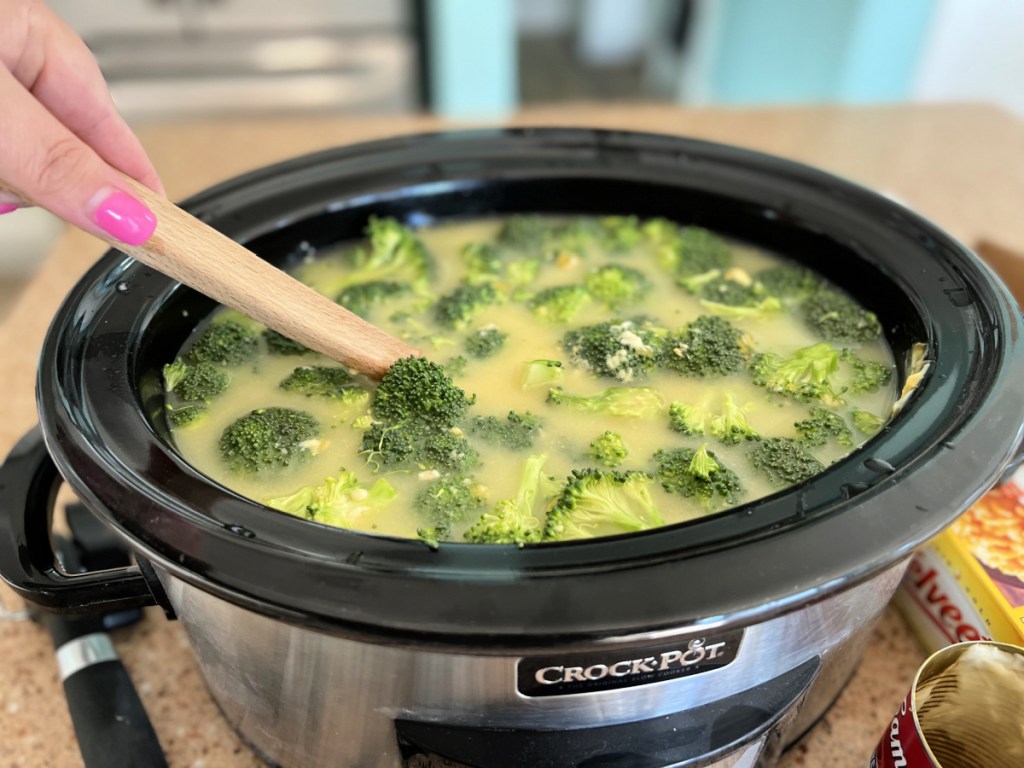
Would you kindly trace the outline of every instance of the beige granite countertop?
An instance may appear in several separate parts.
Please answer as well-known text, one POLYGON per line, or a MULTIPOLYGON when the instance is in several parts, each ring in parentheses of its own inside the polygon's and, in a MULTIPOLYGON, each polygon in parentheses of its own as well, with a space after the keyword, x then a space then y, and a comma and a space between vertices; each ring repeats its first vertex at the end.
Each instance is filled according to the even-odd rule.
MULTIPOLYGON (((656 105, 576 106, 532 110, 509 122, 538 125, 584 125, 680 134, 741 145, 810 163, 900 198, 968 244, 987 237, 1017 251, 1024 251, 1024 124, 993 108, 972 105, 944 106, 738 110, 689 110, 656 105)), ((150 127, 140 135, 173 198, 182 198, 220 180, 267 163, 321 148, 445 126, 435 118, 338 118, 189 123, 150 127)), ((150 608, 141 624, 114 632, 114 641, 134 679, 173 768, 237 768, 260 765, 222 719, 200 680, 181 627, 150 608)), ((82 766, 46 632, 31 623, 0 623, 0 768, 72 768, 82 766)), ((834 706, 806 737, 783 757, 780 766, 862 766, 924 657, 898 615, 890 608, 874 631, 861 667, 834 706)), ((67 232, 0 325, 0 456, 35 422, 33 388, 36 357, 49 320, 66 292, 104 249, 100 242, 78 232, 67 232)), ((7 588, 0 585, 0 597, 10 608, 20 605, 7 588)))

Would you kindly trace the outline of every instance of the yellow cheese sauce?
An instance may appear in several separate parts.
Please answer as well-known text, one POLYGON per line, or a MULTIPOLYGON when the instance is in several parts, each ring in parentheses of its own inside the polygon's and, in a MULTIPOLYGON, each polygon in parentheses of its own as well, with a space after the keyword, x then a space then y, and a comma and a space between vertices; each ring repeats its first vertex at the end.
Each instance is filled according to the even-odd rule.
MULTIPOLYGON (((560 340, 568 330, 608 320, 643 316, 659 326, 675 329, 710 311, 665 273, 647 244, 624 253, 559 254, 528 287, 531 294, 548 286, 582 284, 587 274, 602 264, 621 264, 644 272, 654 286, 639 304, 612 311, 595 299, 567 323, 539 321, 526 302, 511 300, 479 310, 466 330, 453 330, 435 325, 429 308, 419 319, 412 339, 409 324, 373 314, 370 319, 386 331, 405 336, 429 358, 443 364, 460 355, 466 358, 465 368, 452 377, 476 401, 469 413, 504 417, 510 410, 535 414, 543 421, 535 446, 516 453, 467 436, 482 458, 472 475, 492 506, 498 500, 516 496, 523 463, 530 454, 548 454, 543 472, 561 481, 575 468, 600 466, 586 454, 590 442, 607 430, 621 434, 630 454, 616 470, 655 471, 652 455, 660 449, 709 447, 720 463, 739 474, 745 489, 741 504, 780 490, 752 468, 746 455, 757 442, 725 445, 711 435, 688 436, 669 429, 668 404, 678 400, 719 412, 726 391, 746 410, 750 426, 763 437, 795 437, 794 423, 806 418, 811 405, 764 391, 744 368, 727 377, 691 377, 655 369, 641 380, 623 382, 597 376, 571 364, 560 340), (573 395, 594 395, 611 386, 642 386, 657 389, 666 407, 657 417, 637 419, 580 411, 547 403, 548 387, 523 388, 524 363, 537 359, 562 360, 564 377, 559 386, 573 395), (476 360, 463 349, 466 336, 491 325, 509 335, 502 349, 492 357, 476 360)), ((215 481, 261 503, 322 482, 345 468, 368 484, 383 476, 396 488, 397 498, 379 511, 365 513, 352 525, 376 533, 415 538, 425 523, 413 510, 412 499, 428 481, 417 466, 401 471, 375 470, 359 452, 363 431, 352 420, 366 413, 330 399, 286 392, 277 385, 299 365, 333 365, 321 355, 279 356, 268 354, 262 344, 257 362, 226 368, 232 382, 226 392, 211 401, 207 414, 195 423, 172 431, 182 456, 215 481), (257 408, 282 407, 309 411, 321 424, 322 449, 307 461, 275 471, 248 475, 230 470, 220 456, 219 439, 227 425, 257 408)), ((426 228, 416 233, 436 261, 436 274, 429 291, 439 297, 455 288, 464 274, 460 250, 469 242, 492 242, 502 223, 496 219, 426 228)), ((753 317, 728 320, 749 337, 751 353, 772 352, 787 356, 822 339, 791 311, 768 311, 753 317)), ((348 247, 320 254, 297 271, 301 279, 333 298, 340 274, 345 274, 348 247)), ((896 397, 895 380, 873 393, 842 395, 847 402, 835 409, 851 427, 855 444, 868 439, 849 423, 854 408, 886 418, 896 397)), ((694 500, 666 493, 655 480, 651 485, 653 498, 668 525, 709 513, 694 500)), ((733 266, 750 275, 780 263, 779 256, 732 242, 733 266)), ((859 358, 892 365, 892 356, 883 339, 835 346, 853 349, 859 358)), ((826 466, 852 450, 832 442, 809 451, 826 466)), ((538 499, 535 513, 543 520, 545 499, 538 499)), ((453 532, 456 540, 473 520, 467 520, 453 532)))

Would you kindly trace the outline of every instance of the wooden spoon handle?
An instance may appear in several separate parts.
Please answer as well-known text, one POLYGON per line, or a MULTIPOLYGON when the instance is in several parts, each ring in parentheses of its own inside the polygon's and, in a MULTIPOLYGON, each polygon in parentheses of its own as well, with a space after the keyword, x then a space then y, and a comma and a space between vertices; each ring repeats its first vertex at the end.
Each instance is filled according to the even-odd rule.
POLYGON ((134 247, 114 240, 108 240, 115 248, 304 345, 375 379, 379 379, 397 359, 420 354, 415 348, 379 329, 288 275, 152 191, 129 179, 134 195, 154 213, 158 222, 154 234, 143 244, 134 247))

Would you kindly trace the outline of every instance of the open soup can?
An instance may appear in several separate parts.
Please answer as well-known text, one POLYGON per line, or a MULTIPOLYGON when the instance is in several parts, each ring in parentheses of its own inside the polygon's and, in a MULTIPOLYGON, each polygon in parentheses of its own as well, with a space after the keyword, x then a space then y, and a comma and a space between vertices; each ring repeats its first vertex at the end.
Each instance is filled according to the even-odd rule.
POLYGON ((909 693, 881 739, 869 763, 869 768, 1012 768, 1024 765, 1024 648, 996 642, 970 642, 948 646, 929 657, 918 671, 909 693))

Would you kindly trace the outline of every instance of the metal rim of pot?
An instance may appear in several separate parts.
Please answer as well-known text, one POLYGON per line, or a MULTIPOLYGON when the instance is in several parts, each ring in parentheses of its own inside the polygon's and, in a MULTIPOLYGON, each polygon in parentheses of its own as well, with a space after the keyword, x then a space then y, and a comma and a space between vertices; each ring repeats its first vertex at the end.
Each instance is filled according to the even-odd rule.
POLYGON ((42 428, 49 452, 72 488, 140 553, 175 576, 240 605, 291 622, 336 631, 460 644, 529 645, 557 636, 584 639, 685 625, 735 625, 775 615, 875 575, 936 533, 994 482, 1019 443, 1022 406, 1020 316, 1008 291, 975 256, 933 225, 890 200, 818 170, 737 148, 667 136, 577 129, 510 129, 418 135, 342 148, 291 160, 226 182, 183 203, 193 213, 273 262, 285 265, 313 248, 356 238, 370 213, 394 216, 413 224, 516 212, 658 215, 722 232, 796 258, 843 285, 878 315, 902 370, 912 342, 926 341, 933 364, 908 406, 880 434, 812 480, 760 500, 697 521, 624 537, 519 547, 445 543, 435 551, 419 542, 340 530, 300 521, 238 496, 204 477, 176 454, 163 421, 159 371, 214 303, 112 250, 73 288, 54 321, 43 348, 37 389, 42 428))

